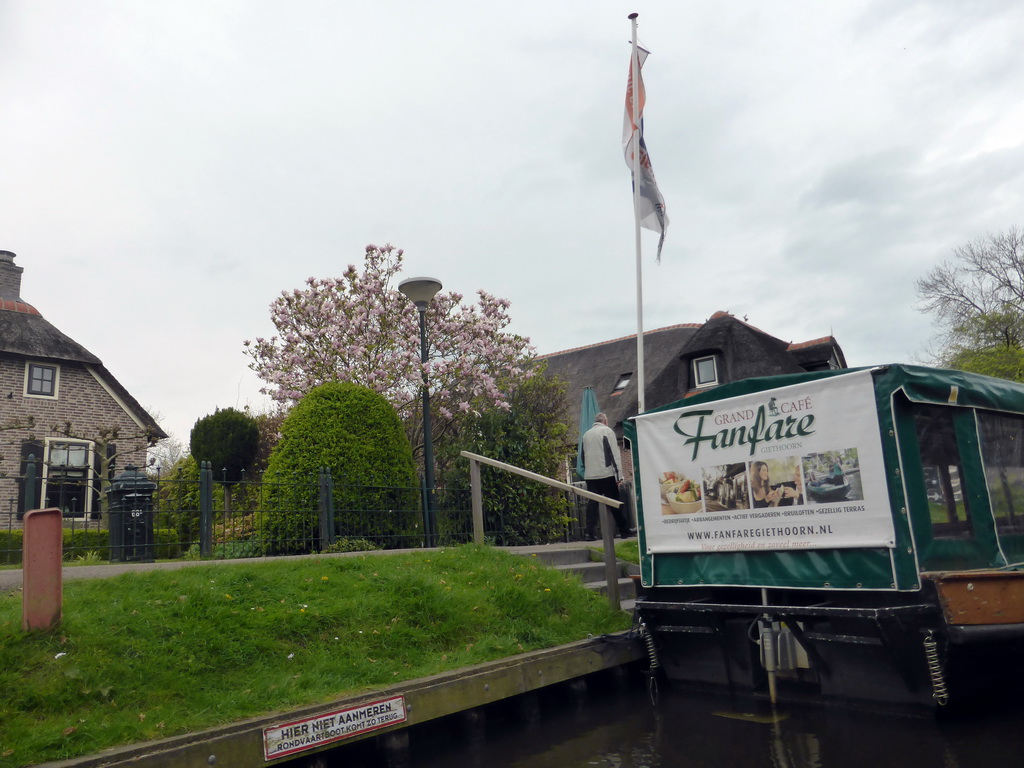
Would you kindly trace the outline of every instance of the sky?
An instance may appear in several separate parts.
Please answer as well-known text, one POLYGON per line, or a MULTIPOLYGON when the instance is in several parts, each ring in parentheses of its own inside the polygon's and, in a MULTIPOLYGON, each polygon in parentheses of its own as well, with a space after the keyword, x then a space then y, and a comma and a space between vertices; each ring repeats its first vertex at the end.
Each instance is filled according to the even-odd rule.
POLYGON ((14 251, 23 273, 22 298, 95 355, 169 433, 186 444, 194 421, 218 408, 269 408, 243 351, 243 340, 273 334, 268 306, 283 291, 302 287, 307 277, 332 277, 361 262, 365 245, 390 243, 405 250, 403 276, 429 275, 471 300, 480 288, 511 301, 512 331, 529 337, 541 355, 637 332, 637 268, 630 179, 621 148, 631 31, 628 13, 638 12, 638 40, 647 49, 645 137, 670 220, 661 265, 655 262, 656 233, 643 231, 641 260, 643 328, 703 321, 723 309, 788 342, 835 335, 851 366, 922 360, 935 333, 929 317, 920 311, 914 282, 965 243, 1024 223, 1024 71, 1018 43, 1024 12, 1021 0, 751 0, 709 1, 527 0, 503 4, 464 0, 294 0, 0 0, 0 249, 14 251))

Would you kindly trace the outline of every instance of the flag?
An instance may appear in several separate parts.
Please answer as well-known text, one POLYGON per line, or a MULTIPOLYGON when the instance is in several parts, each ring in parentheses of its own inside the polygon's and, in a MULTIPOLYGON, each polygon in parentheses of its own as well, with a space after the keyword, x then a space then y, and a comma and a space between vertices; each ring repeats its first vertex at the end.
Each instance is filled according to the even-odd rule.
MULTIPOLYGON (((639 145, 640 175, 639 186, 640 206, 638 214, 641 227, 660 233, 657 254, 659 264, 666 230, 669 222, 666 212, 664 199, 658 188, 643 135, 643 112, 645 101, 645 91, 642 76, 642 66, 649 52, 642 48, 637 47, 638 67, 637 115, 633 116, 633 79, 632 56, 627 84, 623 138, 623 144, 626 163, 632 173, 634 153, 639 145)), ((638 180, 633 179, 634 186, 638 180)))

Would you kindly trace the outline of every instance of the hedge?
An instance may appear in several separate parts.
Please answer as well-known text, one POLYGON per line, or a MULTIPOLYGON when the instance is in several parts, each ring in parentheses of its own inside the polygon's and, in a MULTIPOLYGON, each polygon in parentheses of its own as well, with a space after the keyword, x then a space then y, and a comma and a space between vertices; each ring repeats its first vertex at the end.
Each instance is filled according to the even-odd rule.
MULTIPOLYGON (((91 552, 97 552, 102 559, 108 559, 110 531, 90 529, 66 529, 62 531, 62 546, 66 560, 91 552)), ((156 559, 175 559, 182 556, 183 550, 176 530, 171 528, 159 528, 154 530, 154 555, 156 559)), ((19 530, 0 531, 0 565, 20 565, 22 561, 23 531, 19 530)))

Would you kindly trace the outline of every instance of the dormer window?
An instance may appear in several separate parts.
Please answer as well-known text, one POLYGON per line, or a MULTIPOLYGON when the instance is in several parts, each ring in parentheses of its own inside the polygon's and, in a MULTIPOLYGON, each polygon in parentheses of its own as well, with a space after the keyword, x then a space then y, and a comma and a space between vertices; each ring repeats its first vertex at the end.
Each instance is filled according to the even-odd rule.
POLYGON ((611 394, 614 395, 620 394, 629 384, 632 378, 632 372, 629 372, 621 374, 613 388, 611 394))
POLYGON ((25 396, 47 398, 56 398, 58 390, 58 376, 59 370, 57 366, 30 362, 26 364, 25 385, 25 396))
POLYGON ((704 357, 697 358, 692 361, 694 387, 698 389, 710 387, 717 385, 719 381, 717 369, 716 357, 712 355, 704 357))

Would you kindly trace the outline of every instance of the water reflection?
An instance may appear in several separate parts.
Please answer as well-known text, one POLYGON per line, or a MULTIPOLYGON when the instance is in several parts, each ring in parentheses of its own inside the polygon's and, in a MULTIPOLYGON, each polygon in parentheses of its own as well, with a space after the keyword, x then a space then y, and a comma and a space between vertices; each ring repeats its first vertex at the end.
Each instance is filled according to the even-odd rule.
POLYGON ((789 768, 876 768, 915 766, 965 768, 1021 765, 1024 743, 1020 727, 1024 713, 1019 707, 950 718, 811 707, 786 707, 774 713, 762 706, 742 706, 731 700, 677 691, 663 692, 654 707, 642 690, 620 693, 603 692, 583 707, 561 706, 543 708, 541 719, 532 725, 488 722, 486 740, 450 738, 427 744, 414 740, 411 764, 417 768, 582 768, 609 766, 616 768, 698 767, 789 768))

